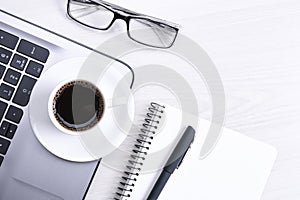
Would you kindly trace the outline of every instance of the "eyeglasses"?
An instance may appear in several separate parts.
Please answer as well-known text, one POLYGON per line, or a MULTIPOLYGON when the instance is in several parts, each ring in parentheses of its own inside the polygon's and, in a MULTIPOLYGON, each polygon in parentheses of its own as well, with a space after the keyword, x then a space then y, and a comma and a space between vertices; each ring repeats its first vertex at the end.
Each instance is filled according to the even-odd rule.
POLYGON ((106 30, 110 28, 116 19, 121 19, 125 21, 127 25, 127 33, 129 37, 133 40, 137 42, 151 47, 162 48, 168 48, 172 46, 177 36, 179 29, 179 25, 177 24, 149 16, 134 12, 116 5, 100 0, 68 0, 68 4, 67 9, 68 16, 77 22, 88 27, 99 30, 106 30))

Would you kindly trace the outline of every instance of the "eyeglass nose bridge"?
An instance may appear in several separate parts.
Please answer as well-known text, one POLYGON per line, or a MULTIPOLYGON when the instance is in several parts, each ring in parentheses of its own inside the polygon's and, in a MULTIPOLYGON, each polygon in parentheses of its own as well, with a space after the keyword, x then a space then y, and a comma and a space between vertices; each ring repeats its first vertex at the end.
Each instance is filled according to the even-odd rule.
POLYGON ((128 30, 130 16, 128 15, 123 14, 116 12, 114 14, 114 18, 109 27, 107 28, 110 28, 114 22, 118 19, 125 21, 127 28, 128 30))

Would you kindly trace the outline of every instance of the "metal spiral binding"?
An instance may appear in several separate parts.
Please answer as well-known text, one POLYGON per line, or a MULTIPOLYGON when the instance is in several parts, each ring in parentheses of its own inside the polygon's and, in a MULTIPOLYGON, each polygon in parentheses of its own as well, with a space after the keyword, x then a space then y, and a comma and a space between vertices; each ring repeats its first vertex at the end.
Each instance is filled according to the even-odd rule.
POLYGON ((126 168, 127 169, 123 174, 122 179, 119 183, 118 191, 116 193, 114 200, 126 200, 126 198, 129 198, 139 174, 143 165, 143 161, 149 150, 153 136, 156 132, 157 127, 164 111, 165 106, 159 104, 154 102, 151 102, 143 124, 140 130, 142 132, 138 135, 139 137, 133 147, 132 152, 128 161, 126 168))

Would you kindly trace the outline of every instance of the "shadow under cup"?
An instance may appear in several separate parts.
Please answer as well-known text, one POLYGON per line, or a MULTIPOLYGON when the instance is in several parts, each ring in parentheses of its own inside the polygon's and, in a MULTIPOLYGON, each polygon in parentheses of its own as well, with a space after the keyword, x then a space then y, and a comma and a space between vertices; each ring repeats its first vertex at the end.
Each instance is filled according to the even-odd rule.
POLYGON ((78 132, 85 131, 95 126, 101 119, 103 115, 105 106, 103 96, 98 88, 90 82, 82 80, 74 80, 76 81, 71 81, 65 84, 58 89, 53 99, 52 106, 53 113, 56 120, 63 128, 69 131, 78 132))

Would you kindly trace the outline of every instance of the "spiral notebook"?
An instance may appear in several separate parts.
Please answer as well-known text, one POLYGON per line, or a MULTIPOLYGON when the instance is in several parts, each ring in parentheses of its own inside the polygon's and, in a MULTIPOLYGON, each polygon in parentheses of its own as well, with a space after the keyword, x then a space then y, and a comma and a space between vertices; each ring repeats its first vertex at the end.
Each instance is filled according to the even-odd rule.
POLYGON ((130 200, 145 199, 150 192, 161 171, 184 131, 184 127, 181 127, 181 113, 176 108, 159 103, 152 102, 147 105, 143 105, 143 109, 134 121, 134 125, 127 138, 118 149, 103 159, 95 176, 95 180, 92 185, 89 194, 87 195, 87 199, 92 200, 112 199, 117 200, 130 200))

